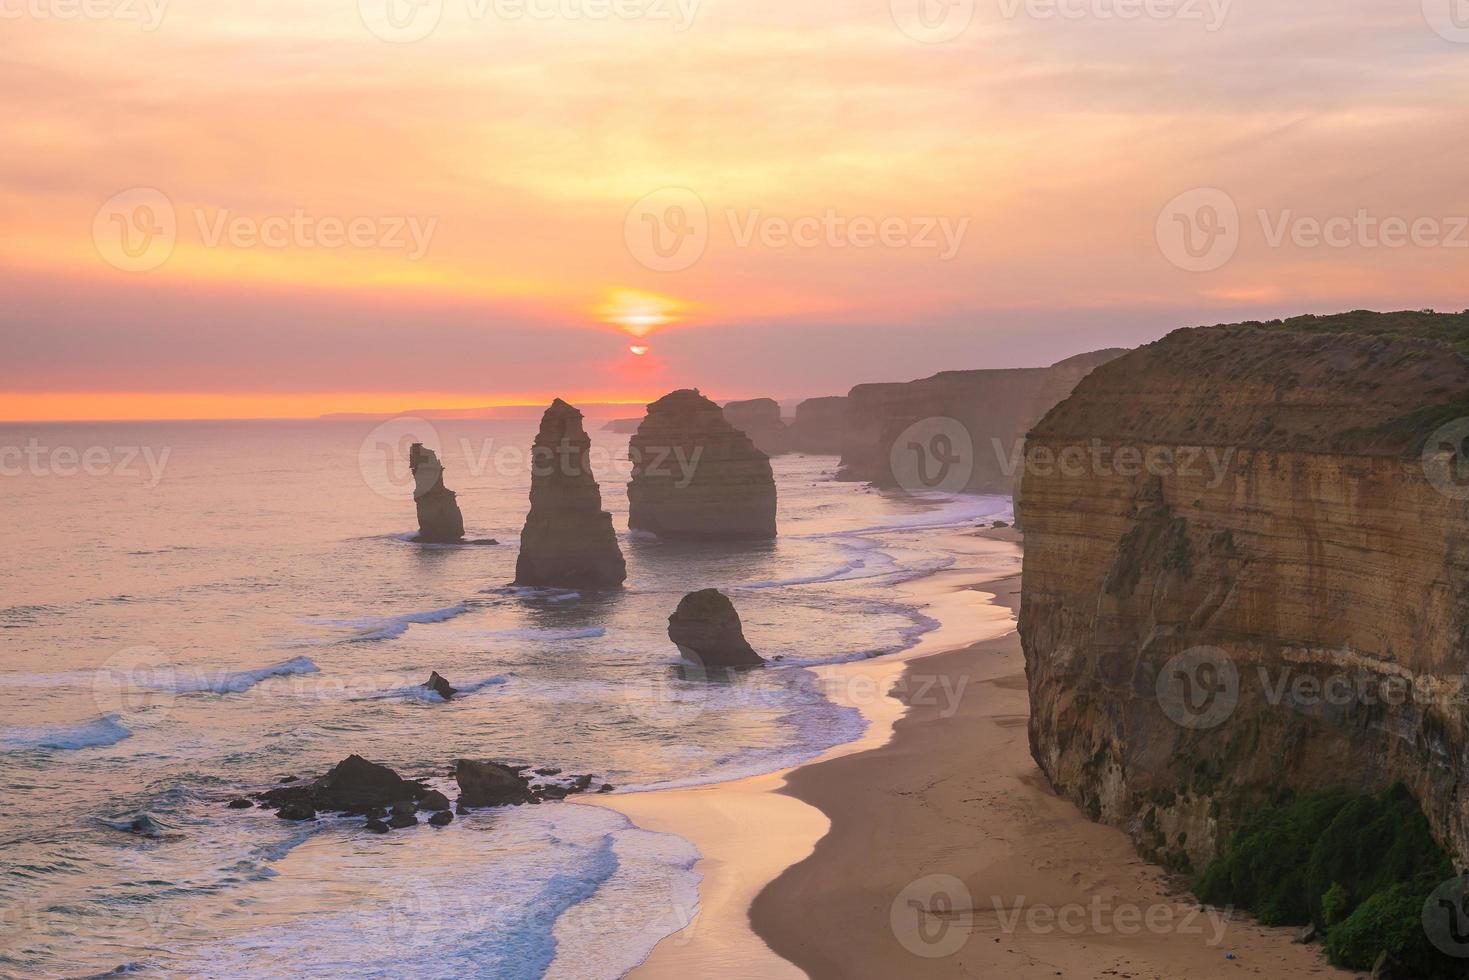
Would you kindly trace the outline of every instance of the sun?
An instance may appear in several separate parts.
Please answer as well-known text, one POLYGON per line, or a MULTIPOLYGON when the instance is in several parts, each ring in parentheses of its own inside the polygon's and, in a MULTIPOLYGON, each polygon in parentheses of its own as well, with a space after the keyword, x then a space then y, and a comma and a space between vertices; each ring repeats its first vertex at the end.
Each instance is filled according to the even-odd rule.
MULTIPOLYGON (((605 322, 613 325, 636 338, 645 337, 655 329, 678 321, 684 304, 677 300, 656 294, 631 289, 617 289, 610 292, 605 302, 593 311, 605 322)), ((646 347, 639 351, 636 346, 630 349, 636 354, 647 353, 646 347)))
POLYGON ((633 354, 637 356, 642 356, 647 354, 651 348, 646 345, 639 345, 635 344, 629 346, 628 350, 633 354))

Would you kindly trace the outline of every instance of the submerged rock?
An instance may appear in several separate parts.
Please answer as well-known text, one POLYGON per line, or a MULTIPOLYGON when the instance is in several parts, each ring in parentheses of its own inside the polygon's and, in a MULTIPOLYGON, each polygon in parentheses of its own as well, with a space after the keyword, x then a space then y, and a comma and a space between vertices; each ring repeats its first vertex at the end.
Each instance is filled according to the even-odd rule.
POLYGON ((766 662, 751 648, 743 635, 740 619, 731 601, 717 589, 706 589, 685 595, 669 619, 668 636, 678 647, 683 658, 705 667, 753 667, 766 662))
POLYGON ((364 825, 364 829, 371 833, 380 834, 384 834, 389 832, 389 826, 380 819, 373 818, 367 820, 364 825))
POLYGON ((522 533, 515 580, 517 585, 581 588, 618 588, 626 579, 626 567, 616 537, 610 513, 602 509, 600 490, 589 463, 590 440, 583 428, 581 412, 559 398, 545 411, 532 449, 531 507, 522 533))
POLYGON ((443 481, 443 468, 435 453, 417 442, 410 447, 409 466, 415 482, 414 497, 420 529, 417 541, 429 543, 456 543, 462 540, 464 532, 462 515, 456 501, 456 494, 445 487, 443 481))
POLYGON ((255 805, 251 801, 242 798, 238 798, 230 801, 227 805, 229 809, 244 809, 251 808, 255 805))
POLYGON ((299 821, 312 820, 316 818, 316 812, 312 807, 304 803, 288 803, 280 808, 276 814, 278 818, 291 821, 299 821))
POLYGON ((451 700, 458 690, 453 688, 448 681, 435 671, 431 673, 429 680, 423 686, 437 693, 446 701, 451 700))
POLYGON ((731 425, 718 405, 692 388, 672 392, 648 406, 648 413, 628 447, 634 470, 628 487, 630 528, 666 537, 771 539, 776 536, 776 489, 768 456, 757 448, 748 435, 731 425))
POLYGON ((155 839, 163 836, 163 828, 149 814, 141 813, 131 818, 122 820, 100 820, 103 824, 115 830, 155 839))
POLYGON ((454 814, 446 809, 435 813, 426 821, 431 825, 437 827, 446 826, 452 822, 454 818, 454 814))
POLYGON ((757 449, 769 456, 779 455, 789 452, 791 448, 791 435, 781 415, 779 403, 769 397, 725 403, 722 412, 729 423, 750 437, 757 449))

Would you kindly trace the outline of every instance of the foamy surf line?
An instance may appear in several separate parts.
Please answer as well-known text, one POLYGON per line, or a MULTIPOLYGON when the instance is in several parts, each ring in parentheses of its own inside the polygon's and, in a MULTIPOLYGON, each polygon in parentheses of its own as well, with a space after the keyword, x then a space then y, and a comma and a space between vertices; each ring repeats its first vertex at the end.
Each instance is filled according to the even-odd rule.
POLYGON ((133 732, 122 724, 118 715, 110 714, 78 724, 67 726, 42 726, 13 728, 0 732, 0 751, 13 751, 33 749, 76 750, 85 748, 110 746, 130 737, 133 732))
POLYGON ((312 617, 304 621, 311 625, 331 627, 355 630, 356 634, 347 638, 348 642, 369 642, 396 638, 402 636, 413 625, 424 625, 448 621, 469 611, 468 604, 460 603, 449 607, 394 616, 339 619, 312 617))

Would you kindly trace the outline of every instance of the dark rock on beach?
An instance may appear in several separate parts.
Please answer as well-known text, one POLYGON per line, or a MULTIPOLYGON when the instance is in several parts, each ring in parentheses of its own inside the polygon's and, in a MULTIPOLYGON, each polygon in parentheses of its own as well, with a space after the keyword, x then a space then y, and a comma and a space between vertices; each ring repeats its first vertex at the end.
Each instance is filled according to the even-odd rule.
POLYGON ((459 543, 464 534, 463 518, 456 500, 456 494, 444 486, 442 465, 433 451, 416 442, 410 447, 409 466, 415 482, 414 495, 420 530, 417 541, 428 543, 459 543))
POLYGON ((684 659, 707 668, 752 667, 765 663, 764 659, 753 650, 743 636, 742 627, 738 614, 730 600, 715 588, 687 594, 669 619, 668 634, 684 659))
POLYGON ((276 816, 281 819, 293 821, 301 821, 312 820, 316 818, 316 812, 312 807, 303 803, 288 803, 277 811, 276 816))
POLYGON ((389 826, 380 819, 373 818, 367 820, 364 825, 364 829, 371 833, 380 834, 384 834, 389 832, 389 826))
POLYGON ((251 808, 255 805, 251 801, 242 798, 238 798, 230 801, 227 805, 229 809, 244 809, 251 808))
POLYGON ((431 790, 419 801, 418 808, 425 811, 445 811, 451 809, 451 803, 445 795, 435 790, 431 790))
POLYGON ((458 691, 448 681, 435 671, 431 673, 429 680, 425 683, 425 687, 437 693, 446 701, 450 701, 458 691))
POLYGON ((452 822, 454 818, 454 814, 446 809, 435 813, 428 819, 428 823, 433 826, 438 827, 446 826, 452 822))

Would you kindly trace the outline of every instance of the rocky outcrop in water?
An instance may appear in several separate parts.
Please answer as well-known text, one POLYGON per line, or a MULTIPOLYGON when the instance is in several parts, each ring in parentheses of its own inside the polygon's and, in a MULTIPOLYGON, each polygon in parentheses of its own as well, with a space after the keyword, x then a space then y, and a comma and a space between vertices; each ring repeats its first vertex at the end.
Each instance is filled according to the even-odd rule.
POLYGON ((414 497, 420 530, 416 540, 428 543, 455 543, 462 539, 464 532, 463 518, 456 500, 456 494, 444 486, 442 465, 433 451, 416 442, 410 447, 409 466, 415 482, 414 497))
MULTIPOLYGON (((262 806, 280 808, 294 815, 309 810, 339 811, 351 814, 364 814, 375 808, 389 807, 398 802, 416 803, 430 791, 422 782, 402 778, 389 767, 373 763, 355 754, 336 765, 325 775, 309 783, 296 783, 256 794, 262 806)), ((304 816, 286 816, 287 819, 310 819, 304 816)))
POLYGON ((630 434, 636 431, 642 421, 641 417, 631 419, 617 419, 611 420, 603 425, 601 429, 603 431, 624 434, 630 434))
POLYGON ((672 392, 648 406, 648 414, 629 443, 633 470, 628 489, 630 528, 672 538, 697 538, 766 539, 776 537, 776 489, 768 456, 756 448, 750 438, 727 421, 719 406, 695 390, 687 389, 672 392))
POLYGON ((445 701, 451 700, 458 691, 445 679, 434 670, 424 687, 436 693, 445 701))
POLYGON ((1011 493, 1022 456, 1024 433, 1093 369, 1125 353, 1114 349, 1078 355, 1046 368, 950 371, 912 382, 857 385, 848 396, 839 480, 866 481, 879 486, 919 490, 936 488, 995 493, 1011 493), (925 479, 914 480, 906 470, 910 465, 917 475, 943 476, 925 487, 925 479))
POLYGON ((1469 713, 1464 662, 1469 620, 1469 315, 1357 313, 1179 331, 1095 370, 1031 431, 1018 513, 1027 529, 1020 622, 1031 702, 1031 751, 1055 788, 1099 819, 1127 829, 1144 853, 1174 867, 1199 869, 1254 806, 1279 790, 1351 789, 1369 793, 1402 781, 1422 805, 1436 834, 1461 865, 1469 858, 1469 713))
POLYGON ((707 668, 742 668, 762 665, 766 661, 750 647, 743 634, 741 621, 731 601, 717 589, 706 589, 685 595, 669 619, 668 635, 678 648, 683 659, 707 668))
POLYGON ((836 455, 841 453, 845 437, 848 400, 847 396, 827 396, 807 399, 797 404, 794 418, 789 427, 791 446, 797 452, 815 455, 836 455))
POLYGON ((780 405, 774 400, 767 397, 747 400, 727 402, 723 407, 724 416, 729 423, 750 437, 757 449, 769 456, 779 455, 790 451, 790 434, 781 414, 780 405))
POLYGON ((584 430, 580 411, 558 398, 545 412, 532 449, 531 507, 521 537, 515 583, 519 585, 603 589, 620 588, 626 577, 626 567, 613 528, 611 515, 602 509, 600 490, 589 463, 590 440, 584 430))

